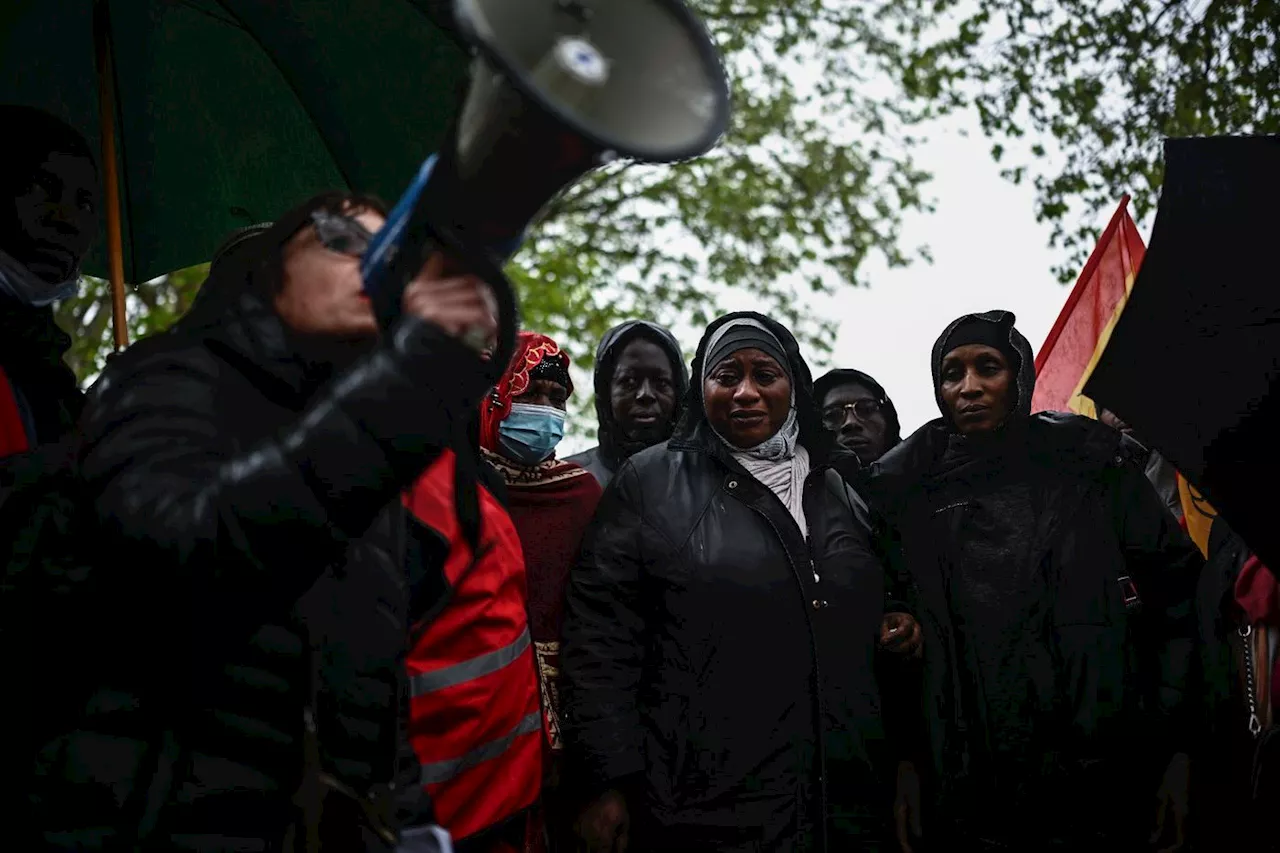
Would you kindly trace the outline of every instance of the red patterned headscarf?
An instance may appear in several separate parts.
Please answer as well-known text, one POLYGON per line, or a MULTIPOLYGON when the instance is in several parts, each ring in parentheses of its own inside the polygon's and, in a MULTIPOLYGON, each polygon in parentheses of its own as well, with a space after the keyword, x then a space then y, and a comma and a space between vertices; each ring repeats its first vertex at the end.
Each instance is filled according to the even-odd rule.
MULTIPOLYGON (((531 383, 531 373, 547 358, 560 360, 567 373, 571 361, 553 339, 545 335, 531 332, 520 332, 517 337, 515 352, 510 363, 494 389, 483 401, 480 408, 480 443, 483 448, 495 452, 498 448, 499 425, 510 413, 512 399, 526 392, 531 383)), ((572 394, 573 388, 570 380, 567 391, 572 394)))

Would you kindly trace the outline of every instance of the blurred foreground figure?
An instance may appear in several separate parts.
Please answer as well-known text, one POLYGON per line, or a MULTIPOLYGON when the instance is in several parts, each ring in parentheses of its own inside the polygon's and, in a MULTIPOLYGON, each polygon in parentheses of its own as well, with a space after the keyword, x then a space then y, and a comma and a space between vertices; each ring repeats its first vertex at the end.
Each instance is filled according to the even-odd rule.
POLYGON ((0 165, 0 456, 7 456, 62 438, 73 425, 84 402, 74 375, 62 360, 72 339, 54 323, 52 304, 75 295, 78 288, 81 262, 98 229, 99 184, 97 168, 87 143, 79 133, 52 116, 30 107, 0 105, 0 124, 6 139, 4 163, 0 165))
POLYGON ((605 334, 598 347, 594 375, 595 405, 598 423, 598 446, 566 460, 585 467, 603 486, 607 486, 620 466, 632 455, 669 439, 679 416, 679 407, 688 389, 688 372, 678 343, 667 328, 648 321, 632 320, 618 325, 605 334))
POLYGON ((623 464, 602 500, 571 577, 564 628, 564 720, 567 766, 596 797, 579 819, 578 832, 588 851, 875 851, 887 836, 893 756, 883 728, 875 669, 883 631, 895 634, 892 647, 916 633, 908 616, 885 628, 886 578, 852 506, 844 471, 859 467, 818 424, 809 370, 790 331, 760 314, 731 314, 710 324, 699 347, 682 419, 669 443, 640 452, 623 464))
POLYGON ((1191 606, 1202 560, 1130 456, 1120 433, 1086 417, 1053 413, 1030 415, 1034 378, 1033 353, 1008 312, 966 315, 946 327, 931 356, 940 418, 924 426, 874 465, 866 496, 886 533, 886 549, 912 592, 908 602, 925 631, 923 709, 935 811, 925 814, 924 839, 969 850, 1142 850, 1156 825, 1158 848, 1183 846, 1189 782, 1188 759, 1198 717, 1193 668, 1197 653, 1191 606))
POLYGON ((411 589, 404 567, 404 518, 398 496, 438 454, 482 395, 486 382, 482 358, 456 339, 470 329, 493 330, 483 284, 473 277, 442 277, 444 260, 436 254, 405 292, 403 318, 381 336, 362 288, 358 258, 384 217, 376 200, 333 193, 307 202, 261 233, 243 234, 217 258, 193 308, 173 329, 135 344, 107 367, 87 403, 76 469, 84 513, 73 534, 95 557, 60 628, 81 638, 74 651, 78 684, 14 687, 23 693, 61 692, 42 726, 35 776, 17 813, 35 832, 13 849, 125 849, 287 851, 392 850, 406 825, 421 833, 429 817, 403 727, 408 708, 404 665, 411 589))

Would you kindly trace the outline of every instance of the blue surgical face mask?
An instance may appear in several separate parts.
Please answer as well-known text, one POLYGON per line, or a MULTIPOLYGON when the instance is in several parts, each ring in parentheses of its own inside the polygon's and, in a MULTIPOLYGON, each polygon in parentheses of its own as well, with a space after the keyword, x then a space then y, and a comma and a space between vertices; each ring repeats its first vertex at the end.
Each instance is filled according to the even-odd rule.
POLYGON ((550 458, 564 435, 566 413, 554 407, 521 403, 514 403, 508 416, 499 424, 499 441, 503 453, 515 461, 528 466, 534 466, 550 458))

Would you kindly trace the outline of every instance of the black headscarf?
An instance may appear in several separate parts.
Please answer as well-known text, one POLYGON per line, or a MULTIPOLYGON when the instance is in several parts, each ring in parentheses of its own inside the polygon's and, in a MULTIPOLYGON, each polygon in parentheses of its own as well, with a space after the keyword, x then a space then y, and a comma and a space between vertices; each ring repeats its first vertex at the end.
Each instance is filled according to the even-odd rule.
POLYGON ((854 369, 833 369, 814 381, 814 400, 820 411, 828 394, 837 387, 849 384, 858 384, 870 391, 880 403, 886 424, 886 452, 901 442, 901 428, 898 414, 892 400, 878 381, 864 372, 854 369))
POLYGON ((686 393, 683 413, 673 436, 673 441, 678 439, 684 443, 703 443, 709 446, 719 446, 721 442, 710 428, 706 416, 702 388, 702 379, 707 368, 706 347, 721 326, 734 320, 745 319, 755 320, 767 328, 782 345, 791 379, 799 428, 799 441, 815 461, 823 461, 833 448, 834 442, 830 433, 822 428, 815 401, 810 369, 801 354, 798 342, 786 327, 772 319, 755 312, 735 312, 716 319, 707 328, 701 340, 692 366, 693 378, 686 393))
POLYGON ((1028 341, 1015 327, 1016 317, 1011 311, 995 310, 982 313, 964 315, 950 323, 936 341, 933 349, 931 363, 936 402, 945 421, 951 423, 951 415, 941 395, 941 367, 945 356, 957 347, 974 343, 988 345, 1005 355, 1015 376, 1015 395, 1008 423, 1013 420, 1025 420, 1030 414, 1035 382, 1034 354, 1028 341))
POLYGON ((0 170, 0 188, 7 192, 12 189, 21 190, 24 186, 15 186, 15 182, 25 182, 51 153, 62 153, 82 157, 97 167, 97 161, 92 150, 82 134, 62 120, 43 110, 24 105, 0 104, 0 127, 5 128, 6 148, 5 162, 0 170))
POLYGON ((620 354, 631 341, 641 338, 649 341, 660 347, 669 356, 675 388, 676 407, 671 418, 668 435, 680 418, 682 402, 689 388, 689 373, 679 343, 667 328, 647 320, 630 320, 614 327, 607 332, 598 345, 594 373, 595 406, 598 420, 598 441, 601 454, 609 467, 614 469, 633 454, 648 447, 647 443, 628 440, 618 427, 612 414, 611 385, 620 354))
MULTIPOLYGON (((97 162, 89 145, 82 134, 60 119, 44 111, 30 106, 7 104, 0 106, 0 127, 5 129, 5 159, 0 168, 0 195, 7 198, 14 197, 27 190, 36 171, 54 152, 86 158, 97 170, 97 162)), ((13 240, 22 238, 14 231, 19 227, 12 207, 0 207, 0 248, 5 248, 13 240)))

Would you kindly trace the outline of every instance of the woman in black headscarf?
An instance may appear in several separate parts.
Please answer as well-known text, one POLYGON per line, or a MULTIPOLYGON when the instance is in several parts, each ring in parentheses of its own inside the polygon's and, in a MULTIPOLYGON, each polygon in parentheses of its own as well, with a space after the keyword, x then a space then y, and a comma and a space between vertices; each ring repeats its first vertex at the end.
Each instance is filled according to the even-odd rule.
POLYGON ((1129 456, 1119 433, 1084 417, 1054 413, 1030 414, 1034 377, 1032 350, 1007 311, 962 316, 945 329, 932 351, 935 391, 942 417, 926 425, 874 465, 868 492, 888 556, 902 574, 925 633, 923 712, 938 811, 926 833, 976 850, 1142 849, 1151 828, 1151 794, 1162 790, 1161 832, 1182 841, 1187 779, 1189 672, 1196 632, 1188 613, 1201 560, 1129 456))
POLYGON ((875 850, 887 824, 886 748, 873 669, 887 600, 883 569, 871 552, 868 531, 855 520, 845 479, 835 469, 858 464, 817 425, 808 369, 791 334, 778 323, 751 312, 722 317, 708 328, 699 349, 682 419, 666 448, 649 448, 625 461, 602 501, 570 580, 562 652, 564 731, 567 757, 585 789, 599 796, 579 824, 590 851, 612 851, 631 821, 630 849, 720 851, 875 850))

